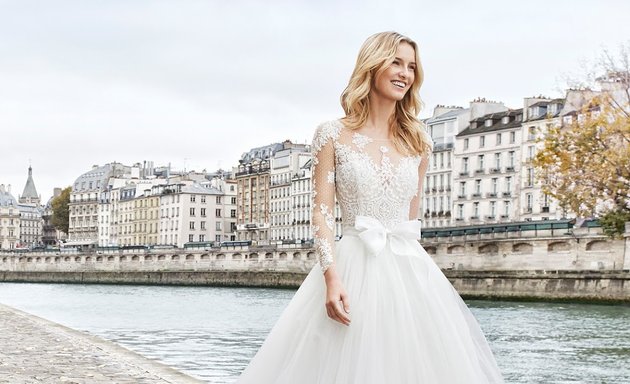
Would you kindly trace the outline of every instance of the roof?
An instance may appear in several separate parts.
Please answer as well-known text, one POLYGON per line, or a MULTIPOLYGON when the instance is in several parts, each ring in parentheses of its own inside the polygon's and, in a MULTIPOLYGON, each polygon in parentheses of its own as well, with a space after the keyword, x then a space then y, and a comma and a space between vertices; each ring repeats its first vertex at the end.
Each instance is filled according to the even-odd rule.
POLYGON ((435 122, 441 121, 446 119, 458 117, 458 116, 469 113, 471 109, 468 108, 464 109, 458 109, 452 110, 443 114, 433 117, 430 118, 425 121, 426 124, 429 125, 435 122))
POLYGON ((28 176, 27 181, 21 196, 22 199, 38 199, 39 197, 32 176, 32 168, 33 167, 29 166, 28 171, 28 176))
POLYGON ((17 207, 17 203, 16 199, 12 196, 12 194, 6 191, 0 191, 0 206, 5 207, 14 206, 12 207, 17 207))
POLYGON ((205 187, 199 184, 196 183, 191 185, 186 185, 182 187, 182 193, 203 194, 220 195, 224 195, 224 192, 221 191, 213 187, 205 187))
POLYGON ((485 115, 470 121, 469 125, 461 132, 457 136, 457 137, 473 135, 490 132, 511 129, 520 127, 522 124, 523 108, 518 109, 511 109, 507 111, 497 112, 485 115), (490 119, 492 120, 492 125, 488 126, 485 125, 485 121, 490 119), (503 123, 503 118, 508 116, 509 120, 507 123, 503 123), (475 128, 472 127, 476 124, 475 128))

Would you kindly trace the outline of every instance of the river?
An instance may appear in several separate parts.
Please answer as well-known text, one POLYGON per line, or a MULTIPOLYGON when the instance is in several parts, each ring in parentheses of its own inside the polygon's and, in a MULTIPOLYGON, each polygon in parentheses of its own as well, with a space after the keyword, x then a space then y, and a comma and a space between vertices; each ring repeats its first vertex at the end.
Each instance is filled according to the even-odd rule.
MULTIPOLYGON (((157 359, 179 370, 213 383, 225 384, 232 383, 254 354, 296 290, 248 288, 51 284, 0 283, 0 302, 58 323, 108 339, 149 358, 157 359)), ((630 383, 630 306, 531 302, 486 301, 470 300, 466 302, 483 329, 507 383, 630 383)))

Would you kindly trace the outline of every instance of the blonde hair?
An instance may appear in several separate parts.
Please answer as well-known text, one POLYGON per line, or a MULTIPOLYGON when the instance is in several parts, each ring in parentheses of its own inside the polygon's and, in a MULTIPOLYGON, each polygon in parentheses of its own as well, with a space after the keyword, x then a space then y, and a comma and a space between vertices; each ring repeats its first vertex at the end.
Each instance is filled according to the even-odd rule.
POLYGON ((364 43, 359 52, 353 73, 347 86, 341 96, 341 103, 346 115, 341 121, 350 129, 358 129, 366 125, 369 115, 369 101, 370 93, 374 79, 391 65, 395 59, 396 52, 399 45, 404 42, 412 46, 414 50, 416 65, 414 71, 414 80, 409 90, 401 101, 396 102, 395 112, 389 123, 395 146, 401 153, 410 154, 428 155, 432 150, 432 141, 429 135, 424 131, 424 126, 417 117, 422 107, 422 102, 419 95, 419 90, 423 81, 423 74, 417 45, 412 39, 395 32, 382 32, 370 36, 364 43))

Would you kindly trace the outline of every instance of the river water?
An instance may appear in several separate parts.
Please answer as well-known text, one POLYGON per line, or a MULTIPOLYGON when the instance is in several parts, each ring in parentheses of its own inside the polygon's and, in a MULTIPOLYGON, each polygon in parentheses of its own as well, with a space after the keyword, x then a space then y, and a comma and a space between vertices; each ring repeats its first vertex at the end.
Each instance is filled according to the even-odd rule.
MULTIPOLYGON (((156 359, 187 373, 212 383, 232 383, 253 356, 295 291, 291 290, 249 288, 91 285, 0 283, 0 302, 72 328, 89 332, 115 342, 149 358, 156 359)), ((471 300, 467 303, 484 331, 507 383, 630 383, 630 306, 544 303, 496 302, 471 300)))

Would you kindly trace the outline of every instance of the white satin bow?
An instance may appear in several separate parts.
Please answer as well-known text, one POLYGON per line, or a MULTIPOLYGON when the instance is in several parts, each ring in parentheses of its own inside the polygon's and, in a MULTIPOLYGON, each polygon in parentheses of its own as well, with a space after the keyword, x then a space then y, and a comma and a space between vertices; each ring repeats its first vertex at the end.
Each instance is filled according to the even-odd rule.
POLYGON ((358 236, 364 243, 369 253, 376 255, 380 254, 385 247, 389 238, 391 251, 396 254, 403 253, 405 249, 405 241, 409 239, 417 240, 420 239, 421 227, 421 222, 416 220, 405 221, 398 224, 391 230, 387 229, 380 221, 374 218, 366 216, 356 216, 355 221, 355 228, 358 232, 358 236))

